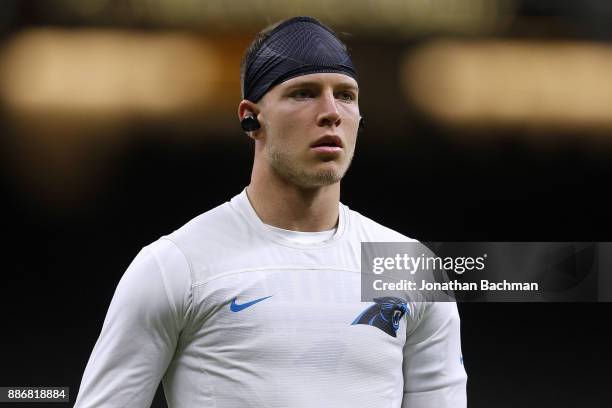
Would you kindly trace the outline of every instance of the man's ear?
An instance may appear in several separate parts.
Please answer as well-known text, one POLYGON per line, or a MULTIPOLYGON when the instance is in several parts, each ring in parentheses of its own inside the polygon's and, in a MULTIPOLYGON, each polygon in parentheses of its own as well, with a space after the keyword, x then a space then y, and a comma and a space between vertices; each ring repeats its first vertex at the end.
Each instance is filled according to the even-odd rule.
POLYGON ((238 110, 238 115, 241 122, 241 126, 247 135, 253 139, 257 139, 257 134, 260 127, 259 121, 257 119, 259 112, 259 107, 254 103, 248 100, 243 100, 239 103, 238 110), (245 119, 249 117, 253 119, 245 119))

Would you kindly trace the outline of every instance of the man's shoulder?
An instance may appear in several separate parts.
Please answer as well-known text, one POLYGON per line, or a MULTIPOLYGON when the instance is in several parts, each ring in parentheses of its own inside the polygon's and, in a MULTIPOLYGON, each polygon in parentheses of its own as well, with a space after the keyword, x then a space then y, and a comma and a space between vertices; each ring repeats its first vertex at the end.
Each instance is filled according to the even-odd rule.
POLYGON ((192 278, 194 282, 210 277, 211 270, 223 269, 231 260, 241 258, 236 255, 244 252, 245 245, 253 240, 248 225, 242 214, 233 207, 231 201, 227 201, 195 217, 174 231, 162 237, 148 246, 155 249, 159 257, 163 262, 167 257, 179 255, 185 259, 191 270, 192 278))
POLYGON ((229 201, 228 201, 198 215, 187 222, 168 235, 169 238, 181 241, 187 239, 204 239, 216 233, 221 233, 229 231, 228 226, 236 217, 231 208, 229 201))
POLYGON ((364 215, 357 211, 353 210, 346 206, 344 206, 349 213, 352 227, 362 240, 362 241, 383 242, 418 242, 418 241, 395 230, 381 224, 364 215))
POLYGON ((190 220, 182 226, 164 237, 172 241, 179 247, 185 251, 219 247, 224 248, 231 248, 240 237, 244 237, 247 232, 248 227, 241 213, 234 208, 231 201, 227 201, 197 216, 190 220))

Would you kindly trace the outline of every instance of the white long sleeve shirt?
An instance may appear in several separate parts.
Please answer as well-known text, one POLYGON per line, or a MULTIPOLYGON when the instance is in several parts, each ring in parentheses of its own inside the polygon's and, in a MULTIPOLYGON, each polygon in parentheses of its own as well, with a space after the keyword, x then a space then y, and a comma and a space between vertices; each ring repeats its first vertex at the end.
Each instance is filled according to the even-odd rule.
POLYGON ((360 242, 412 241, 340 204, 337 230, 322 241, 302 242, 275 231, 259 220, 244 191, 230 201, 197 217, 176 231, 144 248, 129 267, 118 285, 83 377, 75 407, 149 407, 161 380, 170 408, 316 408, 461 408, 466 406, 466 374, 462 363, 458 314, 455 303, 407 302, 408 309, 401 321, 395 337, 372 325, 351 323, 373 303, 360 302, 360 242))

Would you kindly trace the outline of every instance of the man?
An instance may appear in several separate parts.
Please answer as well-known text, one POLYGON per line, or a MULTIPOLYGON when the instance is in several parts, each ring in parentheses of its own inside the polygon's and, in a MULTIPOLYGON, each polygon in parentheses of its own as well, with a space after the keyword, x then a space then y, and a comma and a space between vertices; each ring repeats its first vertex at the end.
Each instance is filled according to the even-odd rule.
POLYGON ((297 16, 260 33, 246 53, 243 63, 243 99, 237 110, 243 126, 256 145, 250 185, 230 201, 193 219, 180 229, 144 248, 121 279, 85 372, 75 407, 148 407, 161 379, 169 407, 349 407, 353 408, 412 407, 464 407, 466 375, 461 362, 458 314, 454 303, 421 303, 393 298, 384 301, 393 307, 391 320, 357 325, 373 304, 360 302, 360 243, 366 241, 411 241, 403 236, 368 219, 339 203, 340 181, 351 163, 360 121, 357 75, 345 47, 331 30, 312 18, 297 16))

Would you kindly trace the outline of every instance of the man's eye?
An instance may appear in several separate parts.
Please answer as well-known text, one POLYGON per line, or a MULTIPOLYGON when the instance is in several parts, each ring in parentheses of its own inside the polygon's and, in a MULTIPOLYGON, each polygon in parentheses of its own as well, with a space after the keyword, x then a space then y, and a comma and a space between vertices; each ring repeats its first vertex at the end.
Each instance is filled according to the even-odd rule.
POLYGON ((347 101, 351 101, 355 100, 355 95, 351 92, 341 92, 338 96, 339 99, 347 101))
POLYGON ((312 97, 312 92, 307 90, 300 90, 293 92, 292 97, 300 99, 303 99, 312 97))

